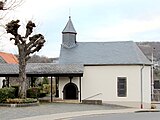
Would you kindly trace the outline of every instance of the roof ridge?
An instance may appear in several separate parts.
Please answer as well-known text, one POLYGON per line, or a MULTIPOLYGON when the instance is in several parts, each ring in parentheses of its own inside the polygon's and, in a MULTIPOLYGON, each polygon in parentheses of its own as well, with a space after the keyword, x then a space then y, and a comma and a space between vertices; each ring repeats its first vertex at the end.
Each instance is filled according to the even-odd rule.
POLYGON ((121 43, 131 42, 135 43, 132 41, 95 41, 93 42, 76 42, 79 43, 121 43))

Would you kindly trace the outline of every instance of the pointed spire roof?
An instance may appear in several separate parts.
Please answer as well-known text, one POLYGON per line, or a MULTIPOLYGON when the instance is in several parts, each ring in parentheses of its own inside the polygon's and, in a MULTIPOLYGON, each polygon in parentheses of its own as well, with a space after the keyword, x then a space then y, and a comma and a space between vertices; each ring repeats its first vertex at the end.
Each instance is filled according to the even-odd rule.
POLYGON ((64 33, 73 33, 77 34, 76 30, 75 29, 71 20, 71 16, 69 16, 69 20, 66 25, 63 31, 61 32, 64 33))

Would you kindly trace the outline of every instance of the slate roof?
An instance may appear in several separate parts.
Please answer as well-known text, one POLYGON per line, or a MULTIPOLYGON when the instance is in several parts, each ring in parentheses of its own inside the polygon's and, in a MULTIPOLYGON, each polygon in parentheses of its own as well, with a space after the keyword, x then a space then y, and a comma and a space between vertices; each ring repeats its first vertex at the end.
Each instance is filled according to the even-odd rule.
MULTIPOLYGON (((61 75, 74 74, 81 75, 82 77, 83 71, 83 65, 79 64, 80 65, 74 64, 62 65, 50 63, 29 63, 27 64, 26 73, 28 75, 36 75, 40 76, 47 75, 61 75)), ((16 64, 0 64, 0 76, 14 75, 18 75, 19 71, 18 65, 16 64)))
POLYGON ((12 64, 2 63, 4 64, 0 64, 0 74, 18 74, 18 70, 19 72, 18 68, 18 64, 12 64))
POLYGON ((79 73, 79 74, 83 73, 83 65, 81 64, 67 64, 63 65, 65 64, 58 65, 60 64, 46 63, 31 63, 27 65, 27 70, 26 70, 28 74, 70 74, 79 73))
POLYGON ((61 32, 64 33, 76 33, 76 31, 71 20, 71 17, 69 15, 69 20, 66 25, 63 31, 61 32))
POLYGON ((151 63, 146 57, 135 43, 131 41, 124 41, 120 42, 76 42, 77 46, 73 48, 66 48, 62 46, 61 47, 59 62, 61 64, 75 64, 94 65, 115 65, 119 64, 117 65, 131 64, 129 65, 138 64, 151 64, 151 63))

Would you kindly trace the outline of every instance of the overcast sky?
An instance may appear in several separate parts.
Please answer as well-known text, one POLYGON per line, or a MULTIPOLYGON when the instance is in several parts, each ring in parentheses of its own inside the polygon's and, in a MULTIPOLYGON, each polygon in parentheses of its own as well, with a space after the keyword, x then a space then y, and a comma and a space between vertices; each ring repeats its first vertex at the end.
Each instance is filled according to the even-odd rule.
MULTIPOLYGON (((70 14, 74 26, 77 32, 77 42, 90 42, 95 41, 99 42, 102 41, 106 42, 111 41, 130 41, 128 40, 137 41, 160 41, 160 0, 25 0, 25 2, 17 9, 13 11, 9 14, 8 20, 15 19, 21 19, 22 28, 26 28, 24 26, 27 21, 30 20, 34 21, 37 25, 37 27, 34 31, 34 33, 42 33, 45 37, 46 41, 45 45, 38 54, 50 57, 58 57, 59 55, 60 47, 62 39, 62 35, 61 33, 65 26, 67 22, 70 14)), ((2 50, 16 54, 17 54, 17 48, 8 40, 3 41, 2 50)))

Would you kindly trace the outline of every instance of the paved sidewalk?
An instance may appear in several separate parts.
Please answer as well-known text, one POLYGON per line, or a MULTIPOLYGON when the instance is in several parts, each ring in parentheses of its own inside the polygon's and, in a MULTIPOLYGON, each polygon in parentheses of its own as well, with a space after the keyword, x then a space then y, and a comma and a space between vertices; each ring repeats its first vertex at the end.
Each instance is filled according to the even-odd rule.
MULTIPOLYGON (((74 115, 70 113, 77 112, 79 112, 76 114, 85 113, 90 113, 95 111, 106 111, 111 110, 126 109, 126 107, 111 105, 95 105, 79 104, 75 104, 57 103, 49 103, 45 104, 41 104, 38 106, 26 107, 12 108, 4 107, 0 107, 0 120, 9 120, 25 118, 33 118, 37 116, 43 117, 53 115, 57 116, 61 116, 61 118, 63 114, 67 114, 74 115)), ((94 112, 96 113, 98 112, 94 112)))
POLYGON ((140 112, 153 112, 157 110, 158 109, 152 110, 148 109, 148 110, 137 109, 124 107, 120 106, 112 105, 95 105, 79 104, 75 104, 57 103, 49 103, 45 104, 40 104, 40 106, 25 107, 15 108, 0 107, 0 120, 57 120, 68 119, 72 117, 82 116, 87 115, 93 115, 106 114, 121 113, 140 112))
POLYGON ((82 116, 87 115, 92 115, 107 114, 122 113, 127 113, 134 112, 137 110, 135 109, 120 109, 116 110, 99 110, 85 111, 73 112, 61 113, 57 114, 43 115, 31 117, 24 118, 18 119, 14 119, 17 120, 59 120, 68 119, 74 117, 82 116))

